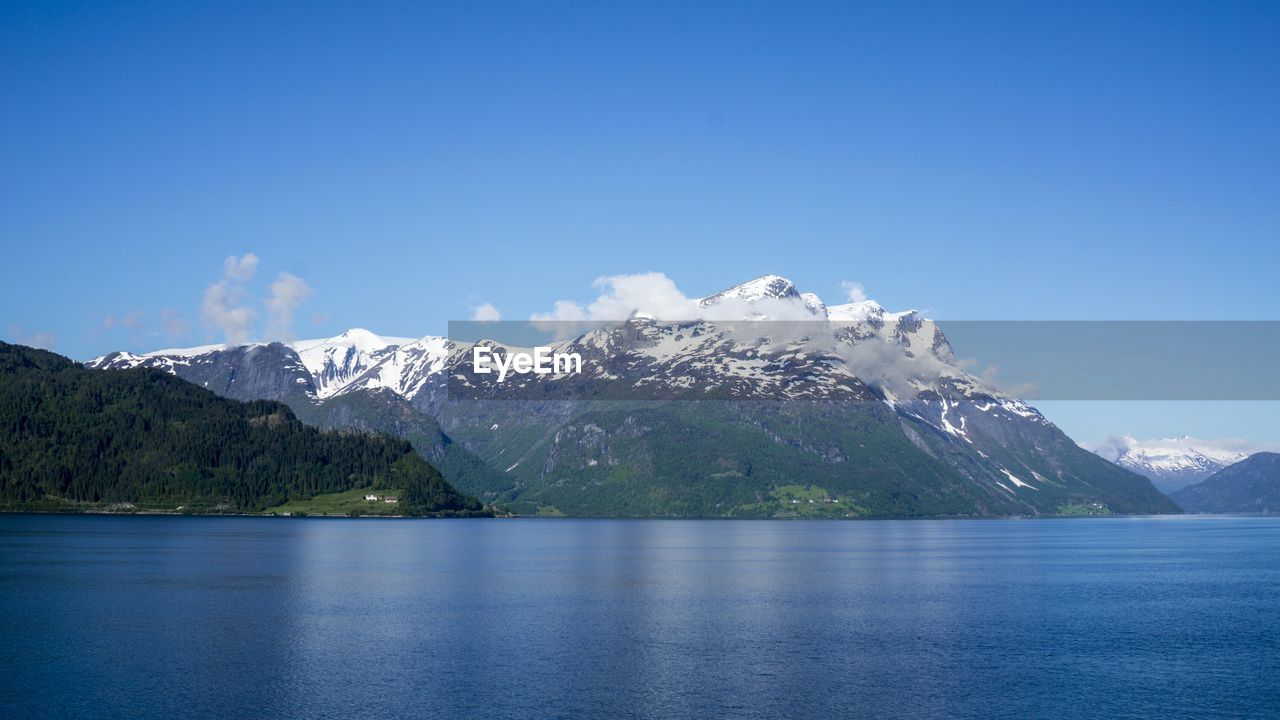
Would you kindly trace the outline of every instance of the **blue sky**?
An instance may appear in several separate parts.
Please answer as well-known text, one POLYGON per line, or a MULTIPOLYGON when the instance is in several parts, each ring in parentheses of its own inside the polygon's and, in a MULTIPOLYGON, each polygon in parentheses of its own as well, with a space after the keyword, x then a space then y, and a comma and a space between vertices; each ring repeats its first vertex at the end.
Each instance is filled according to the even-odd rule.
MULTIPOLYGON (((487 301, 512 318, 547 310, 556 299, 590 300, 598 276, 659 270, 693 296, 773 271, 833 301, 851 279, 890 308, 920 307, 950 319, 1279 319, 1280 236, 1280 6, 1275 3, 1045 3, 972 4, 730 3, 246 4, 10 2, 0 8, 0 337, 47 344, 72 357, 222 340, 201 318, 202 295, 222 276, 224 258, 251 252, 261 260, 246 301, 261 304, 283 271, 310 288, 291 325, 298 336, 326 336, 356 325, 394 336, 436 333, 487 301)), ((1249 426, 1255 434, 1278 435, 1274 409, 1249 426)), ((1194 433, 1203 413, 1185 414, 1194 433)), ((267 333, 261 308, 254 335, 267 333)))

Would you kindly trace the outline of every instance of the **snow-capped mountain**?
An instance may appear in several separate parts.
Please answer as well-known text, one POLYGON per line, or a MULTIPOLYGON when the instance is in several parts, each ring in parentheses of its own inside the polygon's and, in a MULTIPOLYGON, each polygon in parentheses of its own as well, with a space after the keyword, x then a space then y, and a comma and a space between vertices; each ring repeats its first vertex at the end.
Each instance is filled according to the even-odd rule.
POLYGON ((1203 480, 1217 472, 1248 457, 1250 453, 1237 449, 1223 447, 1222 442, 1206 441, 1186 436, 1171 438, 1140 440, 1128 435, 1123 435, 1107 439, 1093 448, 1099 455, 1116 464, 1148 478, 1163 492, 1170 493, 1203 480))
MULTIPOLYGON (((666 382, 678 387, 740 385, 757 394, 778 390, 777 399, 822 395, 822 387, 840 388, 857 381, 860 370, 876 380, 878 362, 861 362, 853 352, 846 357, 839 353, 875 337, 903 348, 906 361, 930 358, 946 363, 954 362, 948 345, 936 327, 913 311, 890 314, 873 301, 828 307, 815 293, 800 293, 789 279, 769 274, 696 301, 701 312, 713 319, 692 333, 686 324, 652 322, 641 310, 636 312, 631 329, 608 328, 593 330, 577 338, 554 344, 557 349, 581 352, 597 361, 588 364, 589 375, 599 381, 621 377, 613 371, 639 363, 645 371, 638 385, 647 390, 666 382), (814 329, 803 322, 831 320, 837 333, 815 352, 814 338, 802 336, 814 329), (771 333, 792 333, 794 338, 757 337, 754 322, 780 321, 767 329, 771 333), (793 381, 799 363, 809 363, 805 377, 813 382, 806 386, 793 381), (784 322, 801 322, 790 330, 784 322)), ((409 400, 444 388, 446 370, 456 370, 470 360, 471 345, 431 334, 418 339, 380 335, 355 327, 335 337, 278 343, 297 357, 289 366, 305 368, 306 379, 291 378, 289 387, 319 401, 357 390, 387 389, 409 400)), ((181 376, 208 375, 201 371, 234 353, 250 358, 269 350, 270 344, 259 343, 233 348, 215 345, 140 353, 118 352, 95 358, 86 364, 103 370, 146 366, 165 370, 181 376)), ((235 397, 244 394, 200 376, 198 383, 235 397)), ((976 386, 976 380, 948 367, 942 375, 976 386)), ((919 380, 907 391, 927 390, 928 381, 919 380)), ((227 383, 244 382, 241 374, 227 376, 227 383)), ((902 392, 882 387, 891 399, 902 392)))
MULTIPOLYGON (((747 302, 756 302, 769 299, 798 300, 804 303, 804 299, 792 281, 779 275, 766 275, 718 292, 699 300, 698 303, 702 308, 732 300, 747 302)), ((815 294, 806 293, 810 298, 819 299, 815 294)))
MULTIPOLYGON (((143 366, 162 369, 184 377, 201 374, 200 369, 219 359, 226 361, 229 353, 243 357, 254 357, 263 353, 274 354, 272 347, 282 348, 288 359, 282 362, 302 371, 302 383, 296 377, 288 389, 300 391, 315 400, 324 400, 354 389, 386 388, 407 398, 412 398, 427 375, 438 370, 452 346, 444 337, 428 336, 420 339, 382 336, 360 328, 353 328, 335 337, 270 344, 257 343, 231 348, 215 345, 141 353, 116 352, 96 358, 87 363, 90 367, 117 369, 143 366)), ((201 378, 200 384, 217 389, 207 378, 201 378)), ((234 383, 242 379, 232 376, 227 382, 234 383)), ((234 397, 242 393, 221 391, 234 397)))
POLYGON ((416 342, 411 338, 382 337, 364 329, 354 328, 332 338, 288 343, 314 378, 318 398, 327 398, 338 393, 396 351, 401 346, 416 342))
MULTIPOLYGON (((430 335, 419 339, 384 337, 358 328, 324 340, 106 355, 87 363, 96 368, 157 367, 235 399, 281 399, 318 424, 428 437, 433 453, 458 443, 490 465, 483 484, 445 475, 463 489, 539 509, 584 514, 769 514, 773 486, 810 482, 848 499, 851 514, 1031 514, 1061 512, 1155 512, 1175 509, 1144 480, 1079 448, 1033 408, 962 370, 939 327, 916 311, 889 312, 872 300, 831 306, 781 276, 765 276, 691 302, 696 317, 667 321, 636 306, 630 316, 553 343, 553 350, 580 353, 584 372, 566 376, 519 375, 505 383, 470 372, 473 344, 430 335), (620 481, 619 496, 600 489, 620 481)), ((467 469, 481 463, 468 455, 467 469)))

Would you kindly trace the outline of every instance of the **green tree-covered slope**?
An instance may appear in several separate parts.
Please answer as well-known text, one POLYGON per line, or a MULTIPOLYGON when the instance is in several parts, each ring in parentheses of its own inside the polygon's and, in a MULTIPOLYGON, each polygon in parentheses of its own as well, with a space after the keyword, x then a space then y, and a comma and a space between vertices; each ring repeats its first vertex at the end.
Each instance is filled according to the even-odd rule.
POLYGON ((1144 479, 1080 448, 1049 424, 1029 424, 1005 437, 988 437, 975 422, 970 427, 972 442, 956 443, 926 423, 907 424, 882 403, 791 401, 620 403, 583 404, 576 412, 561 416, 559 406, 533 412, 534 403, 466 403, 469 421, 448 427, 455 438, 474 443, 478 453, 494 467, 504 467, 509 489, 497 493, 498 503, 522 513, 643 517, 740 517, 807 516, 872 517, 989 516, 1178 512, 1178 508, 1144 479), (990 468, 1008 467, 1026 479, 1021 486, 990 468))
POLYGON ((323 431, 303 425, 284 404, 270 401, 240 402, 226 399, 161 371, 146 369, 104 372, 90 370, 53 353, 0 342, 0 508, 11 510, 88 508, 126 503, 145 508, 254 512, 293 500, 362 487, 403 487, 406 514, 463 515, 484 513, 478 500, 458 492, 404 440, 384 435, 323 431))

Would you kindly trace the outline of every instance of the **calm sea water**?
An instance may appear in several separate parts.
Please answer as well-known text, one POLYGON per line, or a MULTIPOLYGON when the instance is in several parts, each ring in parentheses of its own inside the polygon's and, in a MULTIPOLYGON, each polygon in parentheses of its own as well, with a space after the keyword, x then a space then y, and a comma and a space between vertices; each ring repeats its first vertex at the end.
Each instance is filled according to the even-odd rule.
POLYGON ((880 717, 971 718, 1280 718, 1280 519, 1244 518, 851 522, 525 520, 447 521, 140 517, 0 516, 0 716, 151 718, 641 718, 710 717, 809 718, 880 717))

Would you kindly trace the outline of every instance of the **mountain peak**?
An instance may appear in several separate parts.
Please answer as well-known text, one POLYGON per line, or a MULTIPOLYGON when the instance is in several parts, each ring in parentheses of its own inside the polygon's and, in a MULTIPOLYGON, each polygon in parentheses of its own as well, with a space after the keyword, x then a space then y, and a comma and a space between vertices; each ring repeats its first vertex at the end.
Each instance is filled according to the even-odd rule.
POLYGON ((880 304, 873 300, 866 300, 828 307, 828 315, 831 320, 844 321, 883 321, 886 311, 880 304))
POLYGON ((351 346, 362 352, 372 352, 384 349, 390 346, 407 344, 415 340, 411 338, 403 338, 382 336, 366 329, 357 327, 348 329, 339 335, 319 341, 301 341, 291 344, 296 349, 300 349, 318 346, 351 346))
POLYGON ((720 291, 699 301, 700 305, 704 307, 728 299, 742 300, 749 302, 766 299, 801 298, 800 294, 792 281, 779 275, 767 274, 732 287, 720 291))
POLYGON ((334 340, 345 340, 357 342, 368 340, 377 340, 381 339, 379 335, 363 328, 356 327, 347 330, 331 339, 334 340))

